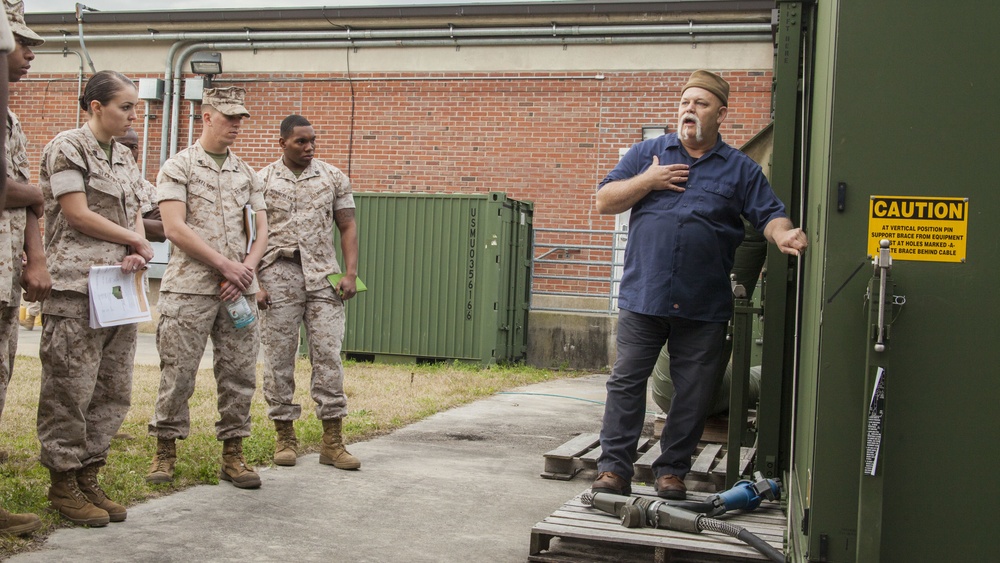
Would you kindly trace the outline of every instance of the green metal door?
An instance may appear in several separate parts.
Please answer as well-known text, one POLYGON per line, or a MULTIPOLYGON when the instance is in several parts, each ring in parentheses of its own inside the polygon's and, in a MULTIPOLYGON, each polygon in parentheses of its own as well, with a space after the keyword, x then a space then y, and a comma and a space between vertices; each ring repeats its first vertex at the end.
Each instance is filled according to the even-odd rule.
POLYGON ((1000 495, 998 481, 983 469, 991 466, 1000 437, 997 413, 999 347, 994 341, 991 316, 1000 310, 996 279, 1000 270, 999 144, 1000 114, 990 103, 1000 87, 1000 57, 984 38, 993 37, 1000 10, 996 3, 822 1, 816 2, 815 59, 811 96, 806 227, 811 237, 803 297, 800 373, 796 397, 793 465, 789 477, 791 550, 794 561, 985 561, 997 558, 992 536, 982 526, 996 528, 992 505, 1000 495), (883 331, 887 347, 877 352, 878 314, 872 258, 877 238, 891 240, 892 260, 883 331), (879 454, 871 475, 865 473, 866 454, 870 454, 870 409, 880 368, 885 386, 879 454), (950 212, 952 202, 968 202, 959 217, 950 212))

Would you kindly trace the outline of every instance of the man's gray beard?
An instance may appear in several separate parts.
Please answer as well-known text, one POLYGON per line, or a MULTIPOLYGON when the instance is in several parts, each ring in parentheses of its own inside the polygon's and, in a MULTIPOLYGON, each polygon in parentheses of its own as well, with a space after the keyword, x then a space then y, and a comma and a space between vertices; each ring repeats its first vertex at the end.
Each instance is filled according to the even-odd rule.
MULTIPOLYGON (((698 142, 704 141, 703 129, 700 120, 697 116, 693 115, 692 114, 691 118, 694 122, 696 126, 695 140, 698 142)), ((684 123, 685 119, 682 119, 680 126, 680 136, 682 140, 689 140, 690 135, 686 131, 684 127, 684 123)))

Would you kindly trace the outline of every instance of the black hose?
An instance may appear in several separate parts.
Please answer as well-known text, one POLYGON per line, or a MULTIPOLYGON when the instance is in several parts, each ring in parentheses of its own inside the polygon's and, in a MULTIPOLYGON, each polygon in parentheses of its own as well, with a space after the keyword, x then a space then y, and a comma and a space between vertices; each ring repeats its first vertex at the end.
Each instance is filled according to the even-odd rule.
POLYGON ((724 521, 705 517, 698 520, 698 527, 702 530, 708 530, 723 533, 738 539, 749 545, 776 563, 785 563, 786 559, 782 553, 776 550, 759 537, 750 532, 744 528, 724 521))

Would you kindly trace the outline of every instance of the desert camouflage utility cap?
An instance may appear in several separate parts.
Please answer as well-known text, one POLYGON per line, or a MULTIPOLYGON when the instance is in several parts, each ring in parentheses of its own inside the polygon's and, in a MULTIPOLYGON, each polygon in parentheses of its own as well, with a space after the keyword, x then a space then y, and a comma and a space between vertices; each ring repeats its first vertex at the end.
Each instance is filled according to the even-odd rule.
POLYGON ((4 0, 7 16, 12 33, 23 41, 27 45, 33 47, 43 44, 44 40, 27 26, 24 19, 24 5, 23 0, 4 0))
POLYGON ((202 103, 211 106, 224 115, 231 116, 242 115, 249 118, 250 114, 244 105, 244 97, 246 93, 246 89, 239 87, 225 87, 221 88, 206 88, 203 92, 203 96, 202 103))

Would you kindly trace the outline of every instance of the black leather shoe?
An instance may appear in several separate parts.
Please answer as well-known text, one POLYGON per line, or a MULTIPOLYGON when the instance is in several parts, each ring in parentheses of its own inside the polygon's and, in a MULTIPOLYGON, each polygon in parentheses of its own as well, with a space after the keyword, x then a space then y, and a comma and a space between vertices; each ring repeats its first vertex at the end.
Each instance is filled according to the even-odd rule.
POLYGON ((610 471, 600 472, 597 479, 591 486, 591 491, 595 493, 604 493, 627 496, 631 496, 631 489, 630 482, 624 478, 610 471))
POLYGON ((684 500, 686 497, 686 487, 682 479, 678 476, 671 474, 665 474, 658 477, 655 482, 655 489, 659 497, 671 500, 684 500))

